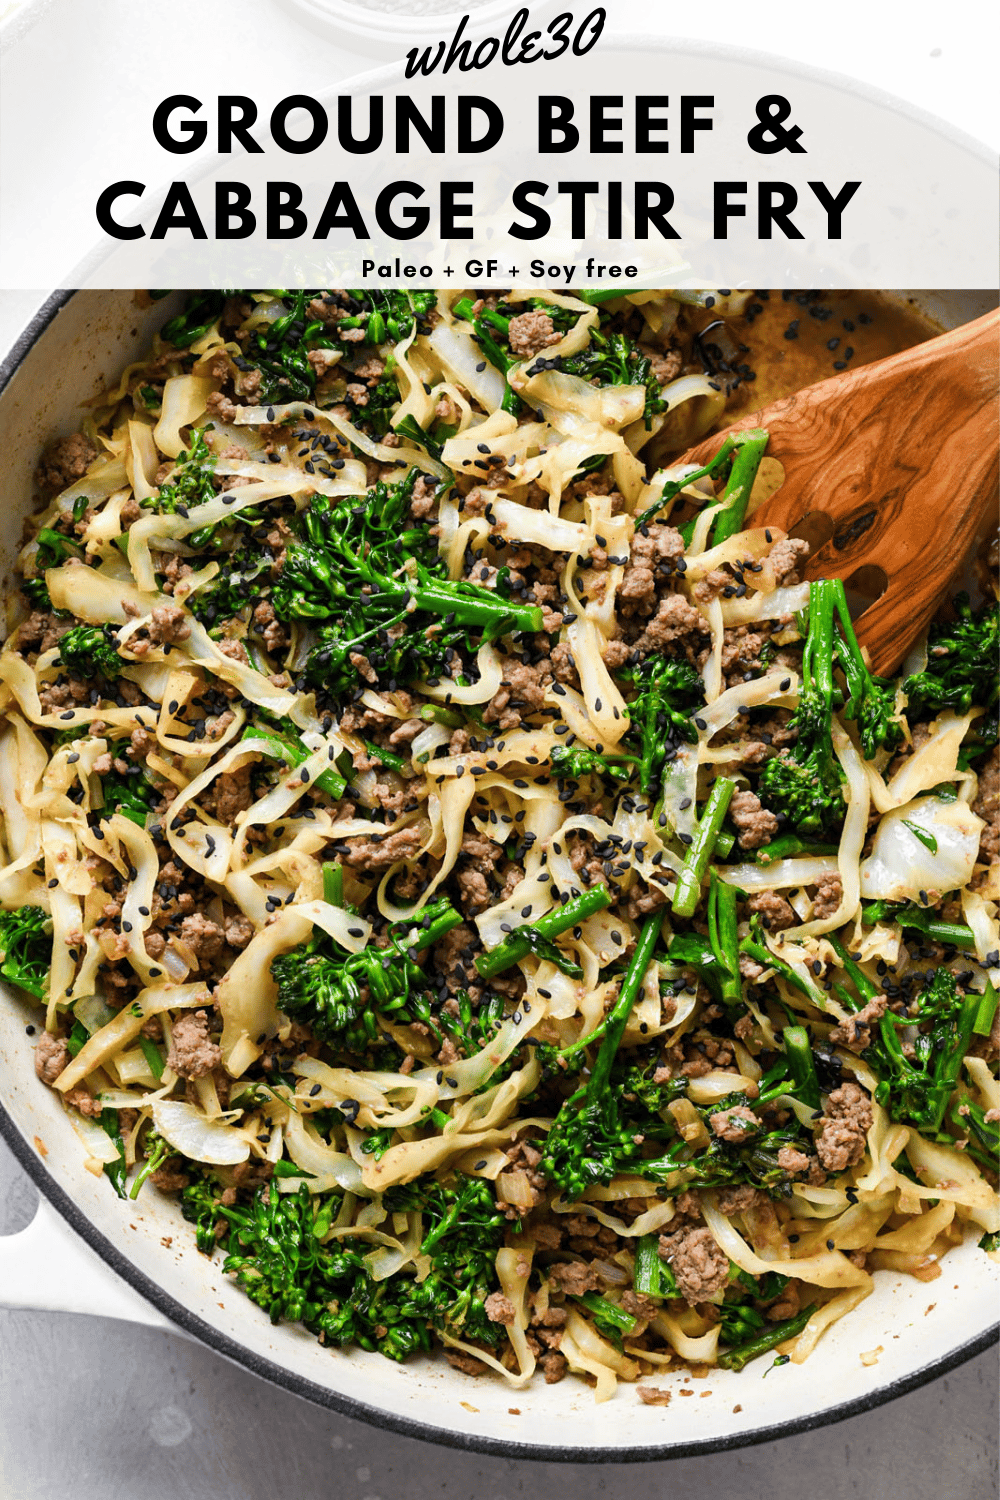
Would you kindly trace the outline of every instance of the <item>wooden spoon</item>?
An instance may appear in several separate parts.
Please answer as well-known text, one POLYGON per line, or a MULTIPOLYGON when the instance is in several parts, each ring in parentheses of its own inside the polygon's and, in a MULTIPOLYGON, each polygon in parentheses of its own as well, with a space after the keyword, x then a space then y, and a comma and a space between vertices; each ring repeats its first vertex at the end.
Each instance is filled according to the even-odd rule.
POLYGON ((891 674, 935 612, 990 510, 996 514, 1000 456, 998 450, 998 355, 1000 351, 1000 310, 993 313, 886 359, 795 392, 746 417, 684 454, 678 462, 706 464, 727 434, 759 426, 770 433, 768 453, 784 467, 784 482, 752 515, 752 525, 771 525, 793 534, 824 538, 801 570, 805 578, 843 577, 846 583, 863 568, 882 569, 888 583, 855 623, 859 641, 867 647, 874 671, 891 674))

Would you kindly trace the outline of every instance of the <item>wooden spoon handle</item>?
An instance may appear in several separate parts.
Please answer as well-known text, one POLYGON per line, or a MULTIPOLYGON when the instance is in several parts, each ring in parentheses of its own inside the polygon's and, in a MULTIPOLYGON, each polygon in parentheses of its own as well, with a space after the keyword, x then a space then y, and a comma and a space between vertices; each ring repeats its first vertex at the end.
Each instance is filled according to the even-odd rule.
MULTIPOLYGON (((996 497, 999 476, 997 391, 999 311, 890 358, 799 391, 738 422, 728 432, 761 426, 771 434, 770 452, 786 471, 783 484, 753 515, 754 524, 772 525, 790 532, 818 513, 828 518, 828 539, 814 551, 803 571, 806 578, 841 577, 848 581, 861 568, 881 568, 888 582, 884 592, 862 615, 856 627, 876 670, 886 674, 897 666, 914 638, 929 621, 996 497)), ((713 455, 725 434, 715 434, 680 460, 703 465, 713 455)))

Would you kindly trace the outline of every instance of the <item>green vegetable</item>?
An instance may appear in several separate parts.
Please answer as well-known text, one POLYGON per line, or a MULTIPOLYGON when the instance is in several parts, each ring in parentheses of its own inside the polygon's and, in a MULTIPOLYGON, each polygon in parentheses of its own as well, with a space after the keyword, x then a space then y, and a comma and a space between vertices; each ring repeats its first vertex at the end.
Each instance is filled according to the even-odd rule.
MULTIPOLYGON (((903 1017, 888 1010, 880 1017, 870 1045, 862 1055, 880 1078, 873 1097, 887 1109, 892 1119, 908 1123, 931 1136, 940 1130, 980 1016, 995 1006, 995 998, 975 992, 963 993, 950 969, 939 967, 903 1017), (901 1028, 917 1027, 911 1043, 905 1051, 899 1033, 901 1028)), ((837 934, 827 935, 861 1000, 855 1000, 843 984, 837 986, 838 996, 855 1011, 880 993, 849 955, 837 934)))
POLYGON ((798 706, 787 727, 797 732, 797 743, 767 761, 758 780, 757 793, 765 807, 787 819, 797 833, 805 839, 838 832, 844 817, 845 805, 841 789, 842 774, 832 744, 832 718, 836 689, 834 680, 836 581, 824 580, 810 585, 809 625, 802 658, 802 678, 798 706))
POLYGON ((933 625, 928 636, 928 663, 922 672, 908 676, 903 683, 910 715, 936 714, 947 708, 962 715, 975 705, 987 711, 996 706, 998 695, 997 660, 1000 649, 1000 606, 996 600, 987 601, 976 612, 971 609, 967 594, 961 594, 954 599, 955 620, 933 625))
POLYGON ((679 743, 694 743, 698 737, 691 715, 704 703, 704 688, 701 676, 687 661, 652 654, 638 664, 621 671, 622 680, 633 687, 634 695, 628 705, 630 723, 629 740, 637 745, 642 791, 648 794, 660 784, 666 763, 672 758, 679 743))
POLYGON ((504 1338, 503 1326, 489 1320, 484 1301, 497 1287, 494 1261, 503 1237, 505 1218, 495 1207, 491 1185, 478 1179, 457 1177, 449 1186, 425 1179, 385 1195, 391 1212, 420 1210, 425 1233, 419 1252, 429 1257, 430 1271, 419 1284, 405 1273, 374 1282, 360 1253, 337 1240, 322 1243, 340 1204, 339 1194, 311 1196, 305 1183, 295 1194, 280 1195, 268 1188, 260 1189, 249 1206, 218 1207, 229 1228, 225 1271, 235 1277, 254 1302, 268 1312, 272 1321, 299 1320, 326 1343, 338 1347, 354 1344, 398 1361, 431 1348, 431 1329, 495 1346, 504 1338))
POLYGON ((116 631, 109 625, 99 626, 77 625, 70 629, 59 641, 58 650, 62 665, 69 671, 87 679, 103 676, 107 681, 115 681, 120 675, 124 664, 118 653, 116 631))
POLYGON ((934 941, 968 950, 975 949, 975 938, 971 929, 963 924, 947 922, 935 914, 933 909, 920 907, 914 904, 895 904, 883 901, 864 903, 861 908, 862 919, 865 924, 871 926, 884 922, 894 922, 903 928, 921 931, 934 941))
POLYGON ((635 1127, 622 1124, 619 1101, 608 1085, 615 1056, 660 933, 662 914, 654 913, 647 918, 616 999, 607 1016, 601 1044, 586 1083, 563 1103, 545 1140, 540 1169, 567 1198, 576 1199, 589 1187, 610 1182, 615 1175, 626 1168, 647 1174, 647 1163, 638 1166, 643 1149, 635 1138, 635 1127))
POLYGON ((802 1333, 817 1308, 817 1304, 811 1304, 792 1318, 770 1325, 765 1332, 720 1354, 717 1362, 720 1367, 740 1371, 748 1363, 775 1348, 783 1342, 802 1333))
POLYGON ((575 978, 582 978, 582 972, 552 940, 611 904, 611 896, 604 884, 594 887, 506 936, 495 948, 476 959, 476 968, 483 979, 490 980, 531 953, 555 963, 562 971, 575 978))
MULTIPOLYGON (((294 768, 304 763, 312 753, 302 742, 291 723, 282 722, 276 726, 249 725, 244 731, 242 738, 263 740, 273 746, 273 755, 294 768)), ((315 786, 326 793, 335 801, 342 797, 347 787, 347 781, 332 767, 320 773, 315 780, 315 786)))
POLYGON ((696 910, 701 894, 701 886, 707 872, 721 826, 736 788, 735 782, 729 778, 720 776, 715 781, 702 813, 697 832, 687 850, 683 867, 677 879, 672 905, 673 910, 677 915, 691 918, 696 910))
POLYGON ((13 911, 0 911, 0 975, 41 1000, 46 999, 52 958, 52 925, 49 913, 36 906, 25 906, 13 911))
POLYGON ((159 489, 157 494, 141 502, 143 508, 156 510, 161 513, 185 513, 188 509, 205 504, 215 497, 214 475, 217 459, 206 444, 204 429, 193 429, 189 448, 181 451, 169 478, 159 489))
POLYGON ((721 499, 727 508, 717 516, 712 529, 710 545, 714 547, 743 530, 751 491, 769 440, 768 433, 758 428, 739 433, 739 444, 734 453, 728 479, 721 499))
POLYGON ((499 593, 465 581, 451 581, 428 526, 409 520, 409 500, 417 474, 415 468, 394 487, 378 482, 357 505, 338 504, 318 495, 303 516, 301 538, 287 547, 285 564, 272 592, 273 607, 282 619, 308 619, 319 626, 319 642, 307 659, 306 678, 335 696, 352 691, 359 677, 350 657, 362 654, 379 677, 395 682, 447 675, 448 664, 457 654, 477 648, 480 640, 494 640, 515 631, 535 632, 542 628, 542 608, 515 604, 499 593))
POLYGON ((677 1283, 672 1268, 659 1254, 659 1235, 655 1233, 639 1237, 636 1248, 634 1270, 634 1289, 637 1293, 656 1298, 670 1299, 678 1295, 677 1283))
POLYGON ((370 947, 348 955, 324 933, 273 959, 270 971, 278 987, 277 1004, 291 1018, 309 1025, 318 1037, 362 1054, 379 1036, 376 1012, 382 1011, 398 1023, 426 1022, 430 1007, 419 1002, 431 983, 411 954, 430 946, 463 920, 444 898, 425 909, 412 941, 407 941, 413 929, 409 923, 388 929, 389 943, 385 948, 370 947))

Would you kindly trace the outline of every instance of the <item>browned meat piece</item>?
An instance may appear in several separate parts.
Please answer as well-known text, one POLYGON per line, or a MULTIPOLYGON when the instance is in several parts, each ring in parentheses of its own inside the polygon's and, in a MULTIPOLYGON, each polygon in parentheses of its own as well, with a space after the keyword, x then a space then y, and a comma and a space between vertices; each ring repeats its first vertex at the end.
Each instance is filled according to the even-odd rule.
POLYGON ((991 863, 1000 859, 1000 747, 995 747, 990 753, 979 775, 975 799, 972 804, 972 811, 985 821, 986 825, 981 835, 979 858, 985 863, 991 863))
POLYGON ((510 1299, 498 1292, 494 1292, 487 1297, 484 1303, 484 1309, 489 1319, 493 1322, 501 1323, 508 1326, 514 1324, 516 1320, 516 1309, 510 1299))
POLYGON ((560 341, 562 335, 557 332, 549 315, 539 310, 533 310, 518 315, 511 319, 509 327, 509 346, 512 354, 518 359, 528 359, 542 350, 560 341))
POLYGON ((159 1168, 151 1174, 150 1181, 162 1192, 179 1192, 190 1183, 190 1176, 180 1168, 179 1163, 173 1164, 169 1163, 159 1168))
POLYGON ((167 1063, 179 1076, 188 1079, 196 1079, 205 1076, 221 1063, 222 1055, 219 1046, 210 1040, 208 1016, 204 1010, 186 1013, 174 1023, 167 1063))
POLYGON ((706 1227, 680 1229, 672 1233, 660 1235, 659 1254, 671 1264, 680 1291, 690 1306, 705 1300, 724 1287, 729 1276, 729 1260, 706 1227))
POLYGON ((635 1387, 640 1400, 643 1404, 665 1406, 669 1405, 672 1399, 672 1390, 639 1384, 635 1387))
POLYGON ((33 611, 17 630, 17 649, 22 655, 34 652, 42 654, 52 649, 72 626, 72 621, 47 612, 33 611))
POLYGON ((487 1367, 473 1356, 461 1350, 445 1348, 445 1358, 449 1364, 463 1373, 470 1376, 477 1377, 485 1373, 487 1367))
POLYGON ((476 974, 473 965, 474 956, 481 950, 481 944, 475 929, 465 922, 450 931, 434 945, 434 967, 437 973, 444 976, 449 990, 453 993, 475 982, 476 974))
POLYGON ((683 357, 679 349, 671 348, 666 351, 659 350, 650 345, 640 342, 638 346, 641 353, 650 359, 652 372, 658 384, 662 386, 677 378, 683 366, 683 357))
POLYGON ((249 665, 249 658, 245 648, 241 641, 229 638, 223 638, 217 642, 220 652, 231 659, 249 665))
POLYGON ((156 735, 141 727, 132 731, 130 742, 131 749, 135 757, 142 759, 157 747, 156 735))
POLYGON ((750 850, 768 844, 778 831, 779 824, 776 816, 763 806, 753 791, 742 789, 735 792, 730 803, 729 812, 738 833, 740 847, 750 850))
POLYGON ((239 813, 245 811, 253 804, 253 794, 251 784, 251 768, 248 762, 233 771, 221 773, 213 784, 215 795, 215 806, 216 814, 220 822, 231 824, 239 813))
POLYGON ((684 554, 684 543, 679 531, 674 528, 653 522, 634 535, 629 558, 618 593, 618 598, 623 604, 623 614, 651 615, 655 606, 657 589, 657 579, 669 577, 673 573, 675 563, 684 554))
POLYGON ((409 744, 414 739, 427 727, 426 722, 418 718, 410 718, 401 723, 390 733, 389 742, 390 747, 409 744))
POLYGON ((182 609, 175 604, 156 607, 152 612, 149 634, 150 642, 154 644, 172 644, 185 640, 190 636, 191 628, 182 609))
POLYGON ((211 962, 221 953, 225 940, 225 933, 219 925, 209 920, 199 912, 183 917, 180 930, 180 937, 191 949, 197 957, 202 968, 207 969, 211 967, 211 962))
POLYGON ((792 1147, 785 1146, 779 1149, 777 1158, 779 1166, 791 1176, 796 1176, 808 1170, 810 1163, 810 1156, 792 1147))
MULTIPOLYGON (((559 682, 578 686, 579 680, 576 666, 571 649, 567 643, 559 643, 553 649, 550 656, 550 664, 555 677, 559 682)), ((607 661, 607 652, 604 659, 607 661)))
POLYGON ((630 920, 638 922, 651 912, 666 904, 668 897, 656 886, 647 886, 643 881, 638 881, 629 888, 625 904, 626 913, 630 920))
POLYGON ((44 492, 61 492, 83 476, 97 456, 97 451, 81 431, 58 440, 45 450, 35 476, 38 487, 44 492))
POLYGON ((787 538, 774 545, 768 557, 774 569, 777 582, 789 585, 799 582, 798 566, 809 557, 810 545, 805 539, 787 538))
POLYGON ((822 1119, 820 1132, 816 1141, 818 1155, 823 1167, 830 1172, 839 1172, 858 1163, 864 1155, 866 1144, 866 1135, 872 1124, 873 1116, 869 1095, 857 1084, 849 1080, 830 1094, 827 1110, 822 1119))
POLYGON ((95 1099, 86 1085, 81 1084, 68 1091, 64 1096, 65 1104, 75 1108, 82 1114, 91 1118, 97 1118, 102 1112, 102 1105, 95 1099))
POLYGON ((344 862, 359 871, 374 873, 382 872, 397 861, 410 859, 415 856, 423 842, 424 835, 418 827, 408 827, 389 834, 383 838, 356 838, 348 840, 349 853, 344 856, 344 862))
POLYGON ((224 927, 225 939, 228 944, 237 949, 244 949, 253 938, 255 929, 250 919, 240 913, 225 918, 224 927))
POLYGON ((539 1367, 542 1371, 545 1383, 550 1384, 557 1383, 563 1379, 567 1373, 568 1365, 566 1358, 559 1351, 552 1350, 544 1352, 539 1361, 539 1367))
POLYGON ((278 655, 288 649, 290 639, 285 625, 277 618, 273 606, 269 600, 263 600, 254 608, 253 619, 268 651, 278 655))
POLYGON ((529 1232, 539 1250, 555 1251, 559 1249, 562 1243, 563 1233, 562 1227, 556 1220, 551 1219, 531 1224, 529 1232))
POLYGON ((603 651, 603 659, 607 667, 613 671, 618 669, 625 665, 632 653, 632 648, 620 639, 613 639, 608 641, 603 651))
POLYGON ((731 1143, 739 1143, 745 1141, 749 1134, 759 1129, 760 1122, 751 1110, 742 1105, 714 1113, 708 1118, 715 1136, 731 1143))
POLYGON ((703 615, 681 594, 670 594, 660 600, 656 615, 652 618, 636 644, 641 654, 658 651, 664 647, 674 644, 680 645, 688 656, 692 657, 700 650, 704 637, 710 633, 708 624, 703 615))
POLYGON ((237 407, 231 400, 220 391, 212 393, 208 398, 206 405, 206 410, 211 417, 228 424, 234 422, 237 414, 237 407))
POLYGON ((548 1276, 557 1282, 562 1291, 571 1296, 579 1296, 588 1291, 599 1289, 601 1285, 600 1280, 596 1272, 582 1261, 556 1264, 548 1267, 548 1276))
POLYGON ((492 894, 487 878, 477 869, 458 870, 455 878, 458 887, 460 904, 466 913, 475 914, 485 909, 490 903, 492 894))
POLYGON ((46 1084, 52 1086, 70 1060, 67 1041, 44 1031, 40 1035, 36 1045, 34 1063, 36 1075, 46 1084))
POLYGON ((832 916, 837 910, 841 904, 843 893, 842 883, 839 874, 823 875, 817 885, 816 893, 814 897, 814 918, 822 920, 832 916))
POLYGON ((730 575, 721 570, 717 569, 711 571, 705 578, 698 581, 693 588, 693 594, 698 603, 707 603, 718 596, 725 588, 733 586, 733 580, 730 575))
POLYGON ((466 833, 463 838, 461 848, 461 855, 465 857, 473 868, 485 874, 492 873, 502 853, 501 846, 491 840, 474 833, 466 833))
POLYGON ((535 665, 525 664, 516 659, 509 659, 504 665, 501 687, 490 701, 484 716, 487 723, 498 723, 501 730, 519 726, 524 716, 537 711, 544 705, 545 692, 552 679, 546 661, 535 665))
POLYGON ((775 891, 764 891, 751 896, 748 905, 751 911, 760 915, 765 928, 770 931, 778 931, 794 926, 799 920, 790 904, 775 891))
POLYGON ((720 1212, 728 1216, 737 1213, 742 1213, 755 1206, 762 1201, 767 1201, 765 1196, 756 1189, 748 1185, 724 1188, 719 1191, 717 1203, 720 1212))
POLYGON ((831 1043, 842 1045, 852 1051, 859 1053, 871 1044, 871 1024, 881 1018, 888 1006, 888 996, 880 995, 867 1003, 864 1008, 836 1025, 830 1033, 829 1039, 831 1043))

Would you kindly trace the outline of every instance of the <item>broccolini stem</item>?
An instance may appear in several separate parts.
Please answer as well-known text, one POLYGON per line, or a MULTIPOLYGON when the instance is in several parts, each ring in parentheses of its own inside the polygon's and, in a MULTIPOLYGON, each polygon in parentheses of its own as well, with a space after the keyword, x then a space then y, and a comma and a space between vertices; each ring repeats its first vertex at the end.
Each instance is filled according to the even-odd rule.
POLYGON ((708 909, 709 940, 715 955, 724 971, 721 981, 721 999, 725 1005, 741 1005, 743 1000, 739 963, 739 946, 737 914, 737 887, 719 879, 714 869, 710 873, 710 887, 708 909))
MULTIPOLYGON (((275 758, 285 761, 293 767, 297 767, 310 757, 311 752, 295 738, 285 738, 266 727, 250 725, 244 731, 242 738, 260 739, 272 745, 275 758)), ((348 783, 333 769, 323 770, 316 779, 314 785, 335 800, 339 800, 343 795, 348 783)))
MULTIPOLYGON (((747 938, 742 940, 739 945, 739 952, 746 955, 761 965, 777 970, 790 985, 797 989, 805 996, 821 1011, 826 1010, 823 994, 803 978, 789 965, 775 955, 764 945, 747 938)), ((851 997, 851 1009, 859 1009, 860 1005, 851 997)))
POLYGON ((421 950, 435 943, 463 921, 462 913, 454 908, 450 908, 432 919, 427 926, 421 926, 419 916, 409 926, 404 922, 394 924, 394 936, 400 947, 404 947, 403 939, 413 933, 412 941, 405 943, 405 951, 421 950))
POLYGON ((990 1035, 1000 1000, 1000 996, 991 981, 987 978, 985 990, 981 997, 972 1028, 975 1035, 986 1036, 990 1035))
POLYGON ((737 1371, 742 1370, 748 1362, 772 1350, 788 1339, 796 1336, 804 1330, 816 1309, 816 1304, 811 1304, 793 1318, 775 1324, 756 1338, 726 1351, 719 1356, 717 1362, 720 1367, 737 1371))
POLYGON ((804 840, 794 833, 786 833, 768 843, 756 851, 756 862, 765 865, 773 864, 780 860, 800 854, 807 854, 813 856, 823 856, 837 854, 838 845, 815 843, 804 840))
POLYGON ((820 1090, 814 1064, 808 1030, 803 1026, 784 1027, 783 1034, 786 1056, 790 1072, 795 1085, 795 1095, 807 1106, 815 1110, 820 1109, 820 1090))
POLYGON ((328 904, 339 907, 343 907, 343 867, 340 863, 324 862, 322 866, 323 894, 323 900, 328 904))
POLYGON ((613 1331, 617 1333, 632 1334, 637 1327, 637 1319, 621 1307, 605 1299, 600 1293, 592 1291, 575 1297, 573 1300, 590 1312, 596 1324, 604 1331, 613 1331))
POLYGON ((599 1099, 607 1088, 614 1059, 637 996, 660 935, 663 916, 662 912, 653 912, 646 919, 616 1000, 607 1015, 604 1025, 604 1037, 584 1092, 591 1100, 599 1099))
POLYGON ((838 994, 852 1010, 857 1010, 878 996, 880 991, 850 956, 838 934, 832 932, 826 935, 828 941, 837 954, 846 973, 853 983, 861 999, 857 1001, 840 985, 836 986, 838 994))
MULTIPOLYGON (((541 606, 518 605, 499 596, 495 598, 483 597, 485 590, 477 590, 477 598, 468 597, 450 583, 429 581, 413 590, 412 595, 416 608, 440 615, 453 615, 458 624, 465 626, 495 627, 534 633, 541 631, 543 624, 543 612, 541 606)), ((410 591, 400 591, 400 598, 405 599, 410 591)))
POLYGON ((735 789, 735 782, 725 777, 719 777, 715 782, 706 804, 693 842, 688 849, 683 868, 678 876, 672 907, 676 915, 692 917, 700 900, 701 888, 722 824, 735 789))
POLYGON ((679 1294, 671 1266, 659 1254, 659 1234, 653 1233, 640 1237, 636 1250, 634 1266, 634 1290, 638 1293, 657 1298, 668 1298, 679 1294))
POLYGON ((910 905, 892 909, 889 903, 875 902, 861 908, 863 922, 870 925, 886 920, 893 921, 901 927, 923 931, 934 941, 968 950, 975 949, 975 937, 971 928, 963 924, 953 923, 932 917, 927 909, 910 905))
MULTIPOLYGON (((704 477, 714 478, 737 446, 736 437, 728 436, 708 464, 678 480, 665 483, 661 497, 635 518, 635 527, 637 531, 645 524, 651 520, 686 487, 704 477)), ((691 541, 688 535, 686 542, 691 541)))
POLYGON ((758 429, 753 429, 737 435, 739 450, 734 459, 722 499, 729 502, 728 507, 718 515, 712 531, 711 545, 715 546, 743 530, 748 503, 753 485, 768 443, 768 432, 758 429))
POLYGON ((541 917, 536 922, 509 934, 496 948, 476 958, 476 968, 482 978, 489 980, 519 961, 533 950, 535 939, 550 941, 611 904, 611 895, 602 883, 541 917))
POLYGON ((406 769, 406 763, 403 758, 379 746, 373 742, 366 740, 363 743, 370 759, 379 761, 382 766, 400 773, 406 769))
POLYGON ((621 288, 611 288, 597 289, 580 289, 575 295, 590 306, 600 306, 610 301, 622 298, 625 294, 621 288))

